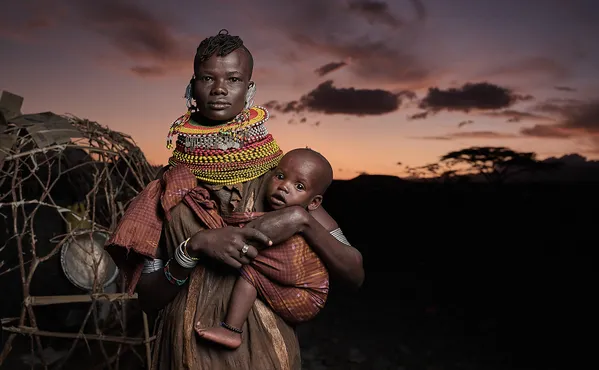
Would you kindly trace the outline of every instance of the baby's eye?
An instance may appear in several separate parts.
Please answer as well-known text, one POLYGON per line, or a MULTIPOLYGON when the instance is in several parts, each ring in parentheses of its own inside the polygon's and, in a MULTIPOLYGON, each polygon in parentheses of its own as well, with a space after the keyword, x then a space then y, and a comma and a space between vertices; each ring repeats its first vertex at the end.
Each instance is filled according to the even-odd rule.
POLYGON ((305 190, 305 186, 302 184, 300 183, 296 185, 296 188, 301 191, 305 190))
POLYGON ((233 82, 238 82, 242 80, 236 77, 233 77, 229 79, 233 82))
POLYGON ((283 174, 279 173, 277 175, 276 173, 276 178, 280 180, 282 180, 284 178, 283 174))

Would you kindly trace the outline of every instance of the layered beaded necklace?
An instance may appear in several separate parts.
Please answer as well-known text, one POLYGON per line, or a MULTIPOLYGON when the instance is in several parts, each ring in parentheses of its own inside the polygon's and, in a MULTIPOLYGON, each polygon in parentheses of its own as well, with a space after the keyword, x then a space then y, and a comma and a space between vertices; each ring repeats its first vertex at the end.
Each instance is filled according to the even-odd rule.
POLYGON ((189 112, 175 121, 170 128, 167 138, 167 149, 173 149, 172 137, 177 134, 176 146, 168 163, 174 166, 183 164, 190 168, 192 173, 201 181, 208 184, 230 185, 241 183, 257 178, 275 167, 278 163, 283 153, 274 139, 268 132, 264 124, 269 118, 268 110, 257 105, 243 111, 231 121, 215 127, 203 126, 193 121, 189 112))

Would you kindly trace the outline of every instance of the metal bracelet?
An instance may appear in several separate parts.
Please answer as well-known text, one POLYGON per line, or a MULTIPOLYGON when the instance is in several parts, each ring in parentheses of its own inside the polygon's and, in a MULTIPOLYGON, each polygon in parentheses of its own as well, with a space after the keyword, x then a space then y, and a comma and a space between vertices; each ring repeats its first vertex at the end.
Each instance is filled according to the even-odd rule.
POLYGON ((197 265, 197 261, 194 260, 190 257, 184 252, 184 248, 186 243, 186 241, 184 241, 176 248, 174 258, 177 263, 184 268, 191 269, 192 269, 197 265))
POLYGON ((190 258, 190 259, 194 261, 198 261, 201 259, 199 258, 190 256, 187 250, 187 245, 188 243, 191 238, 187 238, 183 243, 182 249, 185 255, 186 256, 190 258))
POLYGON ((145 260, 144 261, 144 265, 142 270, 142 274, 149 274, 159 270, 163 268, 164 266, 164 261, 160 259, 147 259, 145 260))
POLYGON ((344 235, 340 227, 336 229, 331 231, 330 234, 334 237, 340 242, 348 246, 352 246, 344 235))

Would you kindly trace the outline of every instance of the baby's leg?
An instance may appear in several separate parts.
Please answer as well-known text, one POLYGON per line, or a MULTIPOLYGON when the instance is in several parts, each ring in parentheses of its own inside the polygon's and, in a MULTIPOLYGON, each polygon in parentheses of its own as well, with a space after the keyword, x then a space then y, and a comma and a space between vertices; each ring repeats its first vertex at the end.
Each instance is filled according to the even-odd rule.
POLYGON ((218 343, 232 349, 238 348, 241 344, 242 339, 241 334, 243 325, 247 318, 255 300, 257 294, 256 290, 248 281, 241 277, 239 277, 236 282, 232 292, 225 321, 218 326, 206 329, 195 327, 199 336, 207 340, 218 343))

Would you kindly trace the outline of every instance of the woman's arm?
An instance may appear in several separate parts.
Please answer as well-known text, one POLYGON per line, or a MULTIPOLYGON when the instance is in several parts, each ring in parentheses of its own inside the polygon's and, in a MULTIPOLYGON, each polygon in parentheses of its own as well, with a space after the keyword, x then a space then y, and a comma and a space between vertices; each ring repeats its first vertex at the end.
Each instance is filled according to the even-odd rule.
POLYGON ((361 253, 355 248, 340 241, 331 234, 331 231, 338 229, 338 225, 334 219, 325 211, 323 207, 319 207, 308 215, 304 221, 303 228, 301 232, 314 251, 318 254, 330 271, 348 285, 355 288, 359 288, 363 283, 365 276, 362 257, 361 253))
MULTIPOLYGON (((160 310, 175 298, 183 286, 179 286, 168 281, 162 268, 150 273, 144 273, 141 277, 136 289, 140 306, 144 312, 149 313, 160 310)), ((178 279, 182 280, 189 276, 191 270, 185 269, 176 263, 169 263, 169 269, 172 275, 178 279)))
POLYGON ((271 238, 275 245, 288 239, 293 235, 301 233, 312 248, 324 262, 331 274, 350 286, 358 288, 362 285, 364 278, 362 256, 358 250, 337 240, 330 232, 337 228, 337 224, 321 206, 310 214, 306 210, 298 206, 293 206, 267 213, 258 219, 251 222, 246 227, 255 228, 271 238))
MULTIPOLYGON (((167 261, 168 257, 164 250, 163 240, 161 240, 161 244, 158 248, 156 258, 154 262, 146 261, 150 266, 150 272, 144 271, 141 276, 136 288, 139 303, 142 310, 147 313, 160 310, 173 300, 183 287, 170 283, 166 277, 163 268, 167 261)), ((182 267, 176 263, 170 263, 169 270, 174 277, 182 279, 190 275, 191 271, 182 267)), ((166 165, 157 171, 155 180, 161 179, 164 173, 169 169, 170 165, 166 165)))
MULTIPOLYGON (((211 258, 238 269, 243 265, 248 264, 257 256, 258 252, 254 245, 265 247, 272 245, 268 237, 256 229, 251 229, 231 227, 217 229, 203 230, 198 232, 189 239, 185 247, 185 253, 191 257, 200 259, 211 258), (244 254, 242 251, 247 244, 247 249, 244 254)), ((146 312, 150 312, 162 309, 177 296, 182 287, 172 283, 167 279, 163 268, 158 268, 154 272, 143 274, 136 288, 141 308, 146 312)), ((186 280, 194 268, 184 268, 173 259, 169 264, 169 271, 176 280, 186 280)), ((165 263, 168 259, 163 250, 159 249, 161 253, 156 257, 165 263)))
MULTIPOLYGON (((267 236, 255 229, 244 229, 229 227, 225 228, 199 231, 187 241, 186 248, 186 253, 195 258, 213 258, 234 268, 239 268, 243 265, 250 263, 258 254, 256 246, 262 248, 273 244, 267 236), (249 245, 246 253, 240 252, 245 245, 249 245)), ((151 267, 147 273, 143 273, 137 285, 136 290, 141 308, 146 312, 150 312, 161 309, 171 302, 185 285, 180 286, 169 282, 162 267, 169 260, 161 239, 161 245, 158 249, 155 263, 160 265, 154 265, 152 261, 147 261, 151 267)), ((168 265, 170 274, 179 281, 187 279, 194 268, 185 268, 178 264, 174 258, 168 265)), ((157 174, 156 179, 161 179, 165 171, 169 169, 170 164, 160 169, 157 174)))

